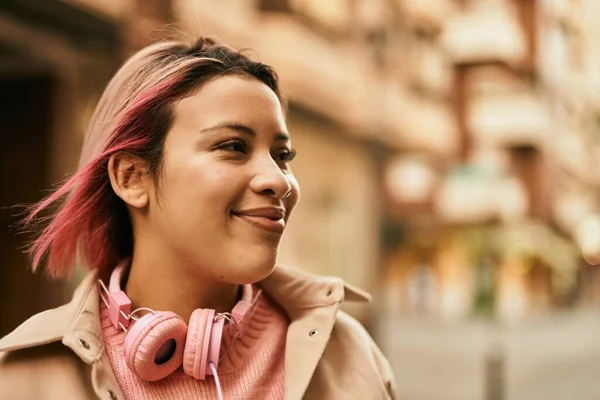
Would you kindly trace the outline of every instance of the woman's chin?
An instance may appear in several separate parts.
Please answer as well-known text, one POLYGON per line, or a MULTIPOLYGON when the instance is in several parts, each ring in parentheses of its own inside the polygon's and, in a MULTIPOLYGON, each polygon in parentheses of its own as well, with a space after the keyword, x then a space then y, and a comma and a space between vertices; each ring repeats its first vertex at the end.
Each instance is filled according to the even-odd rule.
POLYGON ((236 274, 235 272, 236 283, 241 284, 252 284, 260 281, 268 277, 274 270, 276 263, 277 257, 268 257, 260 258, 255 256, 251 259, 246 259, 242 262, 236 265, 235 266, 236 274))

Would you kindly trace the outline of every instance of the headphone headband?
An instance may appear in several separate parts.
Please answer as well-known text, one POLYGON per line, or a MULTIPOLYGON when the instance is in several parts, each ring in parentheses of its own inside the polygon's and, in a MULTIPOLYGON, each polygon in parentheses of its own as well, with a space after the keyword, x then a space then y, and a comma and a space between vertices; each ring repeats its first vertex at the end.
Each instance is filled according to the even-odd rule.
MULTIPOLYGON (((129 267, 129 258, 119 263, 113 270, 110 277, 108 290, 100 280, 102 288, 107 292, 108 297, 108 301, 102 297, 109 309, 109 318, 114 327, 120 327, 124 330, 129 327, 131 317, 134 312, 131 311, 131 301, 125 292, 123 291, 121 286, 124 270, 129 267)), ((242 298, 234 307, 230 314, 233 318, 234 323, 241 329, 240 325, 243 319, 254 304, 260 294, 260 290, 257 295, 253 300, 253 287, 249 284, 243 285, 242 298)), ((215 318, 219 318, 224 314, 215 314, 215 318)), ((146 308, 142 308, 146 310, 155 311, 146 308)))

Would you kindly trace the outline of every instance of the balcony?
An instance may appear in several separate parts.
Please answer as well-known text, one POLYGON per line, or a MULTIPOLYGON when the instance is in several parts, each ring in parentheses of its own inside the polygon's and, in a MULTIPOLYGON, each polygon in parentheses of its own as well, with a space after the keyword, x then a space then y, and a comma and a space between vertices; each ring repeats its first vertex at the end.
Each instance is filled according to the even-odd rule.
POLYGON ((447 55, 442 47, 437 42, 426 40, 415 39, 404 53, 409 52, 409 54, 405 61, 408 66, 409 72, 408 72, 412 85, 420 89, 437 97, 444 98, 450 95, 452 87, 452 65, 447 55))
POLYGON ((426 1, 404 0, 398 0, 401 10, 407 21, 412 24, 420 28, 430 31, 439 31, 443 28, 445 19, 455 11, 451 0, 430 0, 426 1))
POLYGON ((529 205, 526 189, 518 179, 512 176, 506 175, 491 174, 482 169, 475 167, 463 167, 450 172, 445 178, 441 185, 434 202, 436 213, 443 222, 451 224, 478 224, 493 221, 503 221, 520 220, 526 215, 529 205))
POLYGON ((517 11, 507 3, 499 1, 483 2, 480 6, 463 13, 457 14, 448 20, 443 32, 442 41, 455 63, 462 64, 493 62, 503 62, 509 65, 519 64, 525 58, 527 50, 526 38, 519 23, 517 11))
POLYGON ((339 46, 324 39, 304 25, 297 23, 290 15, 268 15, 263 18, 260 29, 255 31, 256 47, 263 61, 276 66, 281 79, 283 89, 293 101, 317 112, 325 112, 328 117, 351 129, 363 126, 366 116, 368 73, 368 64, 359 60, 349 47, 339 46))
POLYGON ((381 124, 382 128, 390 138, 390 142, 395 142, 404 149, 420 152, 432 153, 444 157, 450 157, 457 153, 458 147, 458 134, 456 124, 450 109, 445 103, 432 100, 414 94, 402 87, 387 85, 385 81, 379 83, 379 92, 372 95, 372 99, 378 99, 379 103, 378 107, 373 109, 371 118, 381 124))
POLYGON ((595 181, 594 171, 597 169, 593 167, 593 159, 586 148, 580 135, 574 132, 561 132, 549 143, 551 153, 554 159, 554 162, 558 165, 572 177, 578 181, 593 184, 595 181))
POLYGON ((550 130, 548 113, 538 98, 532 92, 523 91, 518 93, 488 94, 472 97, 467 107, 467 123, 473 136, 477 142, 487 145, 502 147, 534 147, 539 148, 545 141, 550 130))

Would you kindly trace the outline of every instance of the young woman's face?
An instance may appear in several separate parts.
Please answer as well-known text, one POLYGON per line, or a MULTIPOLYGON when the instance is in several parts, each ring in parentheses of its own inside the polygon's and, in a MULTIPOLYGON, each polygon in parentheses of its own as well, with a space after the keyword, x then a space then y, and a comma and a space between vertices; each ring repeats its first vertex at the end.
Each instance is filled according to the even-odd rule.
POLYGON ((165 139, 163 172, 160 178, 158 198, 151 198, 149 216, 154 232, 177 260, 198 269, 200 273, 225 282, 241 284, 257 281, 266 277, 274 268, 283 231, 290 215, 299 198, 299 188, 288 163, 294 155, 280 102, 274 92, 267 86, 256 79, 233 75, 218 78, 203 85, 197 93, 178 102, 174 108, 174 122, 165 139))

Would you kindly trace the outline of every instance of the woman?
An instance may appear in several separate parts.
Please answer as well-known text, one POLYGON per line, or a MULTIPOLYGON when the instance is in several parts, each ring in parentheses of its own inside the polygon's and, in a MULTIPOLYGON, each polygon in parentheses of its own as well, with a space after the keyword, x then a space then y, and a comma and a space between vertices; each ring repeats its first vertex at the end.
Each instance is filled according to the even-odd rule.
POLYGON ((78 172, 49 197, 34 207, 25 223, 31 223, 40 212, 61 199, 64 203, 29 249, 36 269, 44 256, 49 274, 67 277, 74 262, 81 262, 91 270, 67 305, 35 315, 0 341, 0 398, 39 399, 301 399, 377 399, 396 398, 390 367, 363 327, 338 309, 342 300, 367 300, 366 295, 335 278, 313 276, 275 266, 283 230, 299 197, 299 187, 288 165, 295 155, 285 120, 285 107, 274 70, 210 39, 201 38, 191 45, 176 42, 158 43, 142 50, 125 63, 106 88, 88 128, 78 172))

